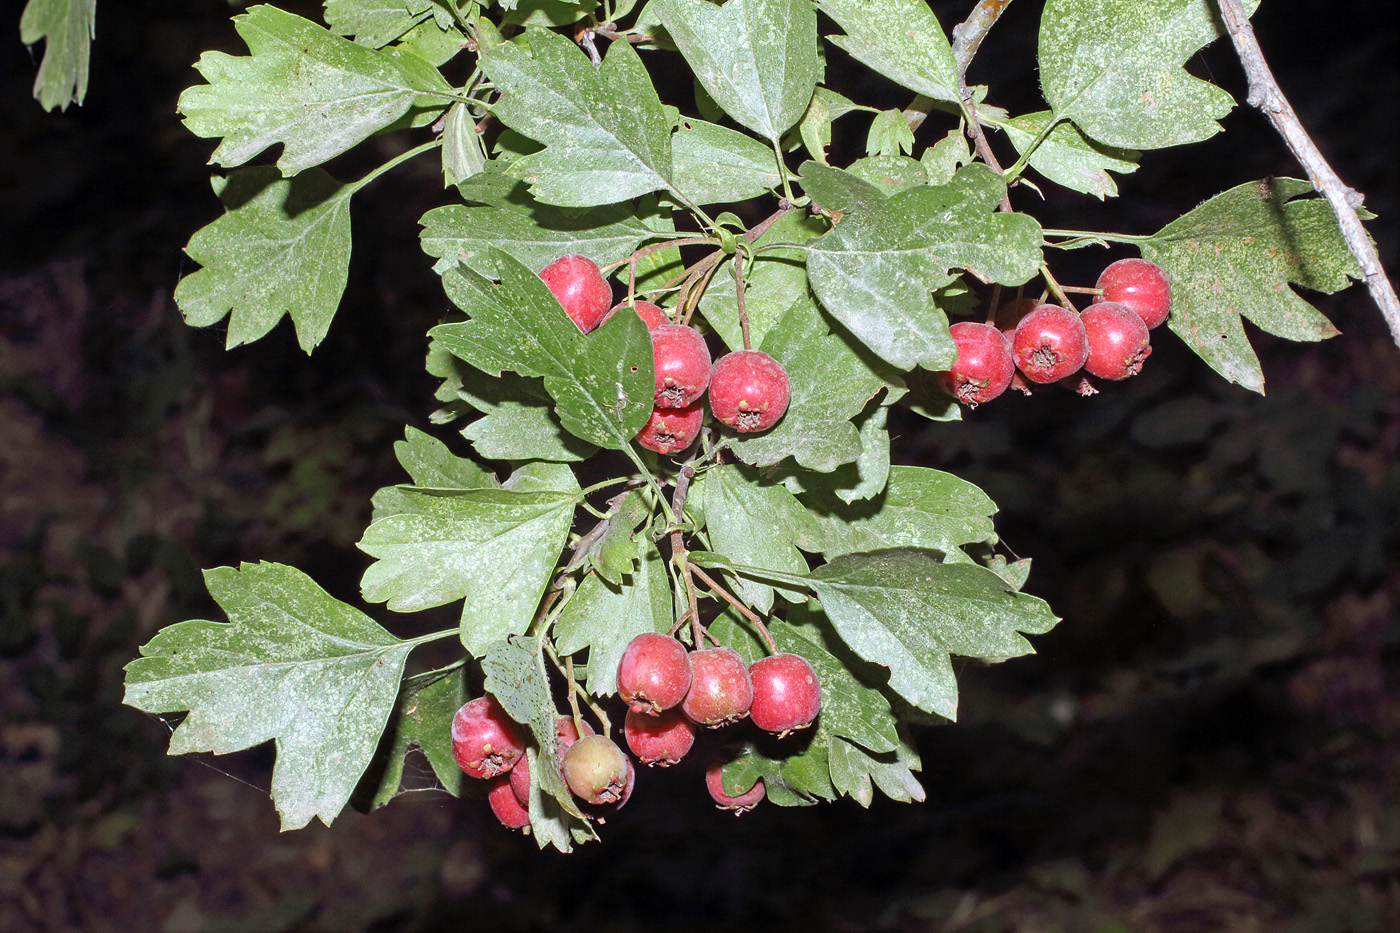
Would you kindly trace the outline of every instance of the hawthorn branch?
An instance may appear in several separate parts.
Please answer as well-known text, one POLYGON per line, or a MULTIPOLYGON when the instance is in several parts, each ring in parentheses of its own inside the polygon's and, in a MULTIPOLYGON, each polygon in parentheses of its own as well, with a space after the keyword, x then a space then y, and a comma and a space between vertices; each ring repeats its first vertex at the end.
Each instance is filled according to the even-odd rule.
POLYGON ((1348 248, 1358 262, 1372 297, 1385 319, 1395 343, 1400 347, 1400 300, 1356 211, 1364 203, 1364 195, 1344 183, 1326 160, 1305 129, 1271 72, 1250 22, 1238 0, 1215 0, 1248 81, 1247 103, 1260 111, 1283 139, 1308 176, 1314 188, 1322 194, 1333 210, 1348 248))
MULTIPOLYGON (((1006 174, 987 141, 976 112, 974 93, 966 84, 965 74, 984 37, 1012 0, 980 0, 970 15, 952 30, 954 38, 953 49, 957 72, 958 94, 967 125, 967 134, 972 138, 976 151, 987 165, 999 174, 1006 174)), ((999 211, 1008 212, 1012 210, 1008 190, 999 204, 999 211)))

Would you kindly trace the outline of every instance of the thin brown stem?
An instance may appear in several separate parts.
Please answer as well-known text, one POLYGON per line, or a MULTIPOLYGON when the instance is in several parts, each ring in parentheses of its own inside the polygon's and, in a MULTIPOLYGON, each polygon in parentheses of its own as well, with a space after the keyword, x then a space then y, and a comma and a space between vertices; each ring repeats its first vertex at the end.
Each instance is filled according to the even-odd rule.
POLYGON ((953 42, 952 47, 960 88, 964 85, 965 74, 982 41, 1012 0, 980 0, 965 20, 952 29, 953 42))
POLYGON ((1043 263, 1040 266, 1040 273, 1049 290, 1057 299, 1061 305, 1069 310, 1077 312, 1077 309, 1067 296, 1065 289, 1061 287, 1050 271, 1047 264, 1043 263))
POLYGON ((1400 347, 1400 301, 1357 212, 1364 201, 1364 195, 1344 183, 1323 156, 1307 132, 1274 78, 1249 20, 1238 0, 1216 0, 1228 33, 1247 76, 1249 88, 1247 102, 1261 112, 1282 137, 1308 176, 1315 189, 1321 193, 1333 210, 1348 248, 1357 261, 1372 297, 1385 319, 1396 344, 1400 347))
POLYGON ((771 653, 779 653, 778 649, 767 628, 759 616, 735 597, 721 584, 708 575, 704 570, 698 567, 692 566, 693 573, 714 593, 734 608, 750 622, 755 626, 771 653))
POLYGON ((738 314, 742 335, 743 349, 748 350, 752 349, 751 343, 749 319, 747 313, 745 295, 745 287, 743 273, 743 264, 740 255, 736 253, 733 261, 735 274, 738 314))
POLYGON ((713 245, 719 243, 715 237, 685 237, 670 240, 637 249, 627 257, 599 268, 604 275, 628 263, 635 263, 648 255, 664 249, 695 245, 713 245))

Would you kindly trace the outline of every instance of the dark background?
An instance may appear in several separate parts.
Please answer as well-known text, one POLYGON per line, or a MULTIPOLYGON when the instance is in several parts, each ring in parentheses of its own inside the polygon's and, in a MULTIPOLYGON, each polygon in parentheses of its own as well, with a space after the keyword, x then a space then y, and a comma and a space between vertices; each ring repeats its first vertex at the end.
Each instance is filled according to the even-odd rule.
MULTIPOLYGON (((918 734, 927 803, 762 808, 737 820, 711 807, 694 770, 652 775, 604 830, 605 842, 562 857, 500 829, 480 801, 410 793, 383 810, 280 836, 267 788, 272 751, 168 759, 166 723, 121 705, 122 667, 162 624, 220 615, 203 591, 198 569, 252 559, 291 562, 352 602, 366 558, 354 549, 375 487, 400 480, 390 445, 433 408, 421 337, 447 306, 416 241, 416 219, 445 196, 431 159, 404 166, 357 196, 351 285, 326 342, 308 359, 285 324, 254 346, 224 352, 221 331, 187 329, 170 299, 189 234, 218 215, 204 163, 213 146, 182 128, 174 104, 204 48, 243 52, 220 1, 102 3, 86 105, 46 115, 29 96, 35 62, 17 40, 18 4, 7 6, 0 105, 0 743, 0 930, 195 931, 585 929, 1376 932, 1400 928, 1400 547, 1400 356, 1363 289, 1316 299, 1344 334, 1319 346, 1290 345, 1250 330, 1269 380, 1266 398, 1224 383, 1162 330, 1144 376, 1086 400, 1055 391, 988 404, 957 425, 899 420, 896 459, 948 469, 983 486, 1002 507, 998 525, 1009 548, 1036 561, 1028 586, 1066 617, 1028 659, 962 670, 962 721, 918 734)), ((1254 21, 1282 85, 1333 164, 1380 217, 1369 225, 1389 269, 1396 269, 1397 114, 1396 19, 1386 4, 1268 1, 1254 21)), ((1045 223, 1147 233, 1217 192, 1267 174, 1299 174, 1281 143, 1254 112, 1239 108, 1213 141, 1147 156, 1107 205, 1046 188, 1045 223)), ((1020 0, 996 27, 971 75, 1014 111, 1037 107, 1033 54, 1039 3, 1020 0)), ((1244 99, 1243 76, 1224 45, 1197 57, 1191 68, 1244 99)), ((1089 250, 1054 260, 1061 279, 1088 284, 1110 255, 1089 250)), ((331 167, 348 178, 407 144, 392 138, 331 167)), ((373 613, 403 635, 442 626, 373 613)), ((863 125, 838 123, 838 146, 860 146, 863 125)), ((939 2, 940 20, 955 23, 971 4, 939 2)), ((834 53, 843 80, 862 81, 860 68, 834 53)))

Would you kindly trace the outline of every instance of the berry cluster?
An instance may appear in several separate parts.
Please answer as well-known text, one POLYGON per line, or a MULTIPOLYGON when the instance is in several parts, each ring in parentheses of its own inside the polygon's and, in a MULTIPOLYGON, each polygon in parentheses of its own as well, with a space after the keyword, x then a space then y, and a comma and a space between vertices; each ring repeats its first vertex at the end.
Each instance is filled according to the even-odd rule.
MULTIPOLYGON (((712 362, 711 352, 700 332, 687 324, 672 322, 664 310, 649 301, 635 300, 631 306, 649 329, 654 351, 655 389, 653 413, 636 437, 638 445, 661 454, 676 454, 688 448, 698 437, 704 420, 703 400, 708 393, 711 414, 720 422, 738 433, 761 432, 774 426, 787 410, 791 395, 788 374, 779 362, 761 351, 747 349, 731 352, 712 362)), ((578 327, 587 334, 628 304, 612 305, 612 290, 595 264, 586 257, 571 254, 556 259, 539 274, 578 327)))
MULTIPOLYGON (((777 653, 746 666, 737 652, 725 646, 689 650, 676 638, 654 632, 633 637, 623 652, 617 672, 618 695, 628 706, 623 731, 628 750, 643 764, 662 768, 678 763, 692 752, 699 729, 716 729, 748 717, 758 729, 781 736, 812 725, 821 710, 821 683, 810 663, 797 654, 777 653)), ((530 774, 525 734, 493 697, 471 699, 458 710, 452 722, 452 747, 459 767, 469 776, 489 781, 488 802, 501 823, 513 829, 529 825, 530 774)), ((632 760, 609 736, 596 734, 580 717, 560 716, 556 721, 554 750, 561 780, 594 818, 602 818, 627 803, 637 776, 632 760)), ((718 807, 741 812, 752 808, 766 795, 761 779, 740 795, 730 796, 722 786, 722 760, 714 759, 707 768, 706 785, 718 807)))
POLYGON ((1165 321, 1170 311, 1170 284, 1160 266, 1142 259, 1123 259, 1107 266, 1094 286, 1095 301, 1080 314, 1061 306, 1022 298, 997 308, 990 323, 960 322, 949 327, 959 355, 952 369, 933 374, 941 389, 970 407, 998 397, 1009 387, 1030 394, 1032 384, 1064 383, 1085 396, 1097 392, 1091 379, 1117 381, 1138 374, 1151 351, 1149 331, 1165 321))

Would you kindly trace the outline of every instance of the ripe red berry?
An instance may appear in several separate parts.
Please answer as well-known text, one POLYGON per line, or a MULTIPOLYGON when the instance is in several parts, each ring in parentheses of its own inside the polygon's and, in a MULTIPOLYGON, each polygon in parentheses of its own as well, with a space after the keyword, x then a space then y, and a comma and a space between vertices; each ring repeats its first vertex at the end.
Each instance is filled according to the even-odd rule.
POLYGON ((624 650, 620 660, 617 675, 618 693, 631 709, 640 713, 655 715, 680 703, 691 686, 691 665, 689 655, 684 645, 675 638, 659 633, 643 633, 633 638, 624 650))
POLYGON ((552 262, 538 274, 581 331, 588 333, 599 325, 612 306, 611 288, 593 261, 581 255, 568 254, 552 262))
POLYGON ((1149 329, 1144 320, 1127 305, 1109 301, 1093 304, 1080 314, 1087 336, 1088 355, 1083 368, 1091 375, 1110 380, 1120 380, 1139 373, 1144 362, 1151 352, 1149 329))
POLYGON ((762 778, 758 778, 748 790, 738 795, 729 795, 723 788, 723 764, 716 764, 706 770, 706 786, 712 798, 720 808, 732 810, 739 814, 752 809, 765 797, 766 791, 762 778))
POLYGON ((1041 304, 1030 312, 1017 326, 1012 342, 1013 355, 1016 366, 1031 381, 1039 383, 1051 383, 1070 375, 1082 367, 1087 356, 1087 344, 1084 326, 1078 314, 1057 305, 1041 304))
POLYGON ((513 790, 510 780, 505 776, 498 776, 492 780, 487 796, 490 807, 502 824, 511 829, 522 829, 530 824, 528 809, 528 802, 522 802, 513 790))
POLYGON ((753 686, 747 667, 736 651, 726 646, 691 651, 692 683, 681 705, 685 714, 697 724, 714 727, 736 721, 747 715, 753 699, 753 686))
POLYGON ((1127 306, 1140 316, 1149 329, 1155 328, 1165 321, 1170 312, 1171 296, 1170 283, 1161 267, 1149 261, 1138 258, 1129 258, 1116 261, 1107 266, 1099 276, 1096 287, 1103 290, 1101 301, 1119 302, 1127 306))
POLYGON ((1002 394, 1010 384, 1015 371, 1009 342, 997 328, 988 324, 964 321, 950 326, 950 332, 957 347, 957 358, 951 370, 934 373, 934 379, 947 394, 972 407, 995 398, 1002 394))
MULTIPOLYGON (((555 728, 555 755, 557 768, 560 780, 564 780, 562 760, 569 747, 580 737, 573 718, 569 716, 556 717, 555 728)), ((520 801, 528 806, 531 771, 528 757, 522 756, 510 773, 509 777, 513 789, 520 801)), ((584 735, 593 735, 594 731, 587 722, 583 722, 584 735)))
POLYGON ((679 324, 664 324, 650 331, 654 354, 655 386, 654 404, 658 408, 676 409, 692 405, 700 399, 710 382, 712 363, 709 349, 700 333, 690 326, 679 324))
POLYGON ((758 350, 738 350, 721 357, 714 365, 709 388, 710 407, 717 419, 734 430, 743 433, 764 431, 776 424, 786 411, 791 397, 790 382, 785 368, 769 355, 758 350))
POLYGON ((754 691, 750 714, 752 722, 761 730, 782 734, 808 726, 815 720, 821 708, 821 687, 815 671, 806 658, 790 653, 780 653, 756 661, 749 669, 754 691))
MULTIPOLYGON (((670 322, 662 309, 651 302, 637 298, 634 304, 635 312, 643 321, 649 330, 670 322)), ((607 322, 620 309, 628 307, 627 302, 622 302, 610 309, 600 323, 600 325, 607 322)))
POLYGON ((614 803, 621 800, 628 785, 630 762, 625 753, 609 737, 598 735, 584 736, 572 744, 564 756, 563 767, 565 780, 572 793, 587 803, 594 804, 614 803))
POLYGON ((665 767, 680 761, 689 752, 695 741, 695 726, 681 711, 673 709, 662 712, 658 715, 629 710, 625 718, 624 733, 629 749, 643 764, 665 767))
POLYGON ((490 778, 506 773, 524 756, 524 741, 521 729, 505 712, 493 697, 484 696, 466 702, 454 715, 451 730, 454 755, 459 766, 469 777, 490 778))
POLYGON ((649 420, 635 438, 636 443, 645 448, 661 454, 675 454, 688 448, 698 436, 703 423, 704 412, 702 404, 698 402, 690 406, 678 409, 654 408, 649 420))

